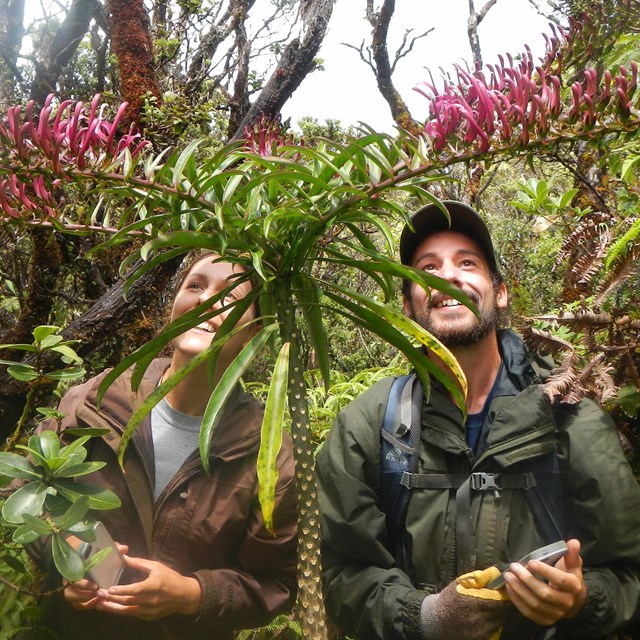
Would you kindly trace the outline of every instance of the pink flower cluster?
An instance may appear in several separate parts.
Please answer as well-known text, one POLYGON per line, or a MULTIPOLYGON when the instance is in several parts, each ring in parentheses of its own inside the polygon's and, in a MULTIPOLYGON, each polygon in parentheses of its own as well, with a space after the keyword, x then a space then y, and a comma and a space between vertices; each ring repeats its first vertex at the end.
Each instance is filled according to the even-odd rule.
POLYGON ((276 150, 280 147, 291 145, 294 141, 292 135, 286 135, 283 129, 283 126, 279 118, 275 118, 262 114, 258 119, 253 126, 245 128, 244 135, 244 143, 247 149, 252 152, 265 157, 276 155, 276 150))
POLYGON ((148 142, 139 140, 139 134, 130 133, 119 137, 117 127, 127 104, 123 102, 112 122, 106 120, 100 107, 100 96, 95 96, 88 110, 83 103, 67 100, 56 106, 51 94, 37 117, 34 113, 35 106, 33 101, 29 102, 23 112, 19 105, 8 109, 6 119, 0 123, 0 206, 5 214, 12 218, 26 218, 31 214, 38 219, 55 218, 58 210, 52 191, 60 185, 62 179, 72 179, 73 174, 89 173, 113 168, 127 149, 134 158, 148 142))
POLYGON ((534 140, 542 143, 569 130, 582 136, 598 125, 611 124, 612 119, 622 122, 631 115, 633 107, 632 98, 637 87, 638 65, 633 61, 628 68, 620 66, 617 75, 606 70, 600 79, 595 68, 586 68, 580 71, 571 85, 570 100, 564 100, 561 73, 563 49, 567 47, 572 33, 576 30, 575 25, 570 32, 554 30, 554 37, 548 40, 548 51, 540 65, 534 67, 532 54, 529 47, 516 64, 511 56, 499 57, 500 65, 487 65, 487 75, 481 69, 471 72, 460 67, 456 68, 457 82, 446 80, 442 91, 438 91, 433 84, 423 83, 415 89, 429 100, 429 119, 425 122, 424 133, 431 141, 436 152, 448 148, 454 152, 462 145, 487 153, 491 148, 523 146, 534 140))

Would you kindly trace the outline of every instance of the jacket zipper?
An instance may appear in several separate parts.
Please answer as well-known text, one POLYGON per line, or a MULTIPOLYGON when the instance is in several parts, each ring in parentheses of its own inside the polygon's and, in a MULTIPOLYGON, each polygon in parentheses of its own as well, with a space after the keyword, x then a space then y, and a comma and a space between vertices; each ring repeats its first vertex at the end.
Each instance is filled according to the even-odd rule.
POLYGON ((173 496, 184 484, 204 470, 197 468, 187 473, 175 483, 173 487, 168 491, 166 491, 164 496, 160 502, 154 510, 153 521, 152 525, 155 526, 159 514, 169 498, 173 496))

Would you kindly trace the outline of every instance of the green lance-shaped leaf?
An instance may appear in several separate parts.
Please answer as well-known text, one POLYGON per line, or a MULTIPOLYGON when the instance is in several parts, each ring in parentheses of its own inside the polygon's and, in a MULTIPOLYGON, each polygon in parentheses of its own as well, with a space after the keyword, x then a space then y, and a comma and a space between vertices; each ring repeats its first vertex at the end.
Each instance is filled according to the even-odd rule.
POLYGON ((90 501, 88 496, 81 496, 79 499, 72 503, 62 516, 54 519, 59 529, 67 530, 82 520, 86 514, 90 507, 90 501))
POLYGON ((72 348, 68 346, 68 343, 54 346, 51 350, 61 355, 63 361, 68 364, 74 363, 78 364, 82 364, 82 359, 72 348))
POLYGON ((246 304, 250 303, 248 295, 238 302, 235 307, 217 331, 214 339, 208 347, 189 361, 160 384, 133 413, 122 435, 118 455, 119 464, 123 467, 125 450, 135 430, 144 418, 162 398, 194 370, 212 358, 216 358, 219 351, 227 340, 237 333, 245 328, 245 326, 236 326, 239 313, 241 316, 241 309, 246 309, 246 304), (234 329, 226 331, 232 325, 234 329))
POLYGON ((29 480, 36 480, 41 479, 42 475, 33 465, 29 460, 22 456, 11 452, 0 452, 0 475, 8 477, 29 480))
POLYGON ((63 464, 54 470, 54 477, 59 478, 63 477, 68 478, 77 477, 96 472, 105 466, 107 462, 101 461, 92 461, 69 464, 64 464, 69 462, 65 460, 63 464))
POLYGON ((29 514, 35 517, 41 513, 47 494, 47 486, 42 482, 32 482, 23 486, 16 491, 7 499, 2 508, 2 516, 7 522, 17 524, 24 522, 23 514, 29 514))
POLYGON ((334 310, 348 318, 356 324, 372 332, 400 350, 409 360, 423 383, 425 394, 429 395, 430 385, 429 375, 435 377, 450 391, 455 401, 464 415, 466 415, 466 408, 462 391, 452 376, 448 375, 420 350, 414 347, 401 331, 395 328, 391 322, 382 322, 380 314, 326 289, 325 295, 336 302, 339 306, 334 310))
POLYGON ((60 328, 56 326, 52 325, 40 325, 33 330, 34 340, 38 343, 42 343, 46 338, 55 334, 59 332, 60 328))
POLYGON ((332 261, 350 267, 356 268, 372 276, 376 273, 380 273, 414 281, 426 290, 437 290, 460 302, 468 308, 477 316, 478 312, 476 304, 465 293, 456 286, 445 279, 428 273, 416 268, 407 266, 363 246, 357 247, 345 241, 345 245, 368 256, 370 260, 359 260, 346 256, 341 252, 330 247, 325 248, 326 253, 333 255, 332 261))
POLYGON ((21 364, 15 364, 17 365, 12 365, 7 368, 7 372, 10 376, 19 381, 24 382, 29 382, 34 380, 38 378, 39 374, 33 366, 21 364))
POLYGON ((201 458, 204 469, 208 474, 209 468, 209 450, 213 433, 224 410, 226 401, 241 377, 256 356, 262 349, 277 328, 276 324, 264 326, 245 346, 224 372, 217 384, 206 407, 200 432, 199 445, 201 458))
POLYGON ((132 285, 146 273, 153 270, 160 264, 180 255, 185 253, 189 250, 182 246, 166 251, 161 252, 141 265, 136 267, 135 271, 125 282, 123 289, 123 296, 125 300, 132 285))
POLYGON ((63 577, 72 582, 78 581, 84 577, 85 571, 83 559, 59 533, 52 536, 52 556, 54 564, 63 577))
MULTIPOLYGON (((136 365, 132 379, 132 390, 137 390, 145 370, 158 352, 172 340, 194 326, 221 313, 223 309, 210 310, 214 304, 229 294, 239 283, 241 279, 237 279, 234 283, 170 323, 161 334, 143 345, 125 358, 104 377, 98 388, 97 400, 99 404, 108 388, 126 369, 133 365, 136 365)), ((241 300, 237 302, 232 311, 216 333, 216 341, 210 345, 219 344, 218 338, 219 334, 224 333, 223 328, 232 324, 237 309, 237 320, 241 317, 257 296, 258 292, 257 287, 241 300)))
POLYGON ((63 336, 57 334, 49 335, 39 342, 39 346, 41 351, 47 351, 58 345, 63 342, 64 339, 63 336))
MULTIPOLYGON (((10 343, 0 345, 1 348, 4 349, 19 350, 34 353, 38 350, 32 345, 17 343, 18 344, 10 343)), ((17 363, 14 361, 0 360, 0 364, 10 365, 17 363)))
POLYGON ((28 527, 39 536, 46 536, 51 534, 53 530, 51 525, 46 521, 31 515, 27 513, 23 514, 24 525, 28 527))
POLYGON ((64 369, 48 372, 43 376, 48 380, 69 381, 76 380, 84 376, 86 372, 83 367, 68 367, 64 369))
POLYGON ((304 316, 312 345, 317 359, 318 367, 321 373, 326 390, 330 384, 330 365, 327 346, 328 342, 327 335, 322 320, 322 313, 320 304, 321 290, 316 282, 300 274, 293 280, 294 294, 298 300, 304 316))
POLYGON ((56 433, 52 431, 44 431, 34 438, 39 438, 39 448, 45 458, 52 458, 57 456, 60 450, 60 439, 56 433))
POLYGON ((92 484, 81 483, 70 480, 57 480, 52 483, 53 488, 63 497, 71 502, 75 502, 84 496, 88 497, 91 509, 102 510, 109 510, 117 508, 121 506, 120 498, 114 493, 107 489, 103 489, 92 484))
POLYGON ((197 147, 205 140, 201 138, 190 143, 180 154, 180 155, 176 161, 173 171, 173 186, 177 189, 180 185, 181 181, 184 177, 184 172, 189 162, 193 162, 194 153, 197 147))
POLYGON ((26 575, 28 572, 27 568, 23 562, 21 562, 19 558, 7 554, 7 555, 2 556, 2 561, 6 563, 11 569, 19 574, 26 575))
POLYGON ((16 447, 29 453, 33 460, 44 469, 45 474, 53 474, 55 471, 68 462, 74 464, 82 461, 74 452, 82 447, 82 444, 88 440, 88 436, 80 438, 70 445, 56 451, 55 444, 57 436, 54 432, 46 431, 39 435, 32 435, 29 439, 28 446, 18 445, 16 447), (54 450, 56 455, 52 457, 54 450))
POLYGON ((628 257, 627 251, 639 241, 640 237, 640 219, 637 219, 625 233, 612 244, 605 257, 605 267, 609 270, 611 270, 615 262, 623 256, 628 257))
MULTIPOLYGON (((404 334, 387 322, 381 322, 379 316, 354 302, 328 290, 324 294, 330 299, 335 301, 338 306, 330 310, 343 316, 355 325, 370 331, 401 351, 409 360, 425 385, 425 391, 428 395, 430 367, 428 359, 424 357, 424 354, 409 341, 404 334)), ((435 364, 430 363, 435 373, 435 364)))
POLYGON ((68 445, 64 447, 60 450, 59 455, 73 461, 74 463, 81 462, 86 458, 86 450, 83 446, 90 438, 106 434, 110 432, 107 428, 100 429, 96 428, 79 428, 77 429, 67 429, 64 433, 80 436, 68 445))
POLYGON ((96 537, 95 528, 95 524, 92 520, 88 519, 86 520, 82 520, 67 528, 68 532, 85 542, 94 542, 96 537))
POLYGON ((282 434, 287 394, 290 342, 285 342, 282 347, 278 356, 273 372, 265 409, 261 432, 261 443, 258 455, 257 470, 259 485, 258 494, 266 529, 273 534, 273 514, 278 473, 276 461, 282 444, 282 434))
POLYGON ((332 286, 342 293, 348 295, 404 332, 422 344, 442 361, 451 372, 458 384, 453 383, 450 377, 446 376, 442 381, 445 386, 458 400, 463 402, 467 392, 467 383, 465 374, 457 360, 446 346, 439 340, 413 320, 390 306, 336 284, 332 286), (459 395, 462 390, 462 396, 459 395))
POLYGON ((13 532, 12 537, 13 542, 17 544, 25 545, 33 542, 39 539, 42 536, 30 526, 27 524, 22 524, 16 528, 13 532))

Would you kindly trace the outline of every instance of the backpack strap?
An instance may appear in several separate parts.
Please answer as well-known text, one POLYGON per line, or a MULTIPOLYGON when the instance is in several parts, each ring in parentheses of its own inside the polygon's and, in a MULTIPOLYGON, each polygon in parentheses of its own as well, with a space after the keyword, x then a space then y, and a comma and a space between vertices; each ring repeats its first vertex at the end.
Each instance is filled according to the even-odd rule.
POLYGON ((386 514, 389 549, 396 554, 403 552, 401 543, 405 517, 410 495, 408 488, 401 483, 403 473, 413 473, 418 470, 421 418, 422 388, 415 372, 394 379, 390 390, 381 431, 380 495, 379 499, 381 510, 386 514))
MULTIPOLYGON (((418 473, 421 432, 422 385, 414 372, 397 378, 392 383, 381 429, 381 459, 380 508, 386 514, 389 546, 401 568, 405 566, 402 541, 404 526, 411 490, 438 490, 447 489, 456 491, 456 540, 459 574, 474 569, 475 555, 475 529, 472 522, 470 510, 472 491, 492 491, 497 495, 503 489, 523 491, 538 527, 547 544, 566 537, 566 506, 558 456, 555 450, 527 462, 519 473, 495 473, 475 472, 470 474, 418 473)), ((567 417, 554 410, 553 415, 557 433, 567 417)))

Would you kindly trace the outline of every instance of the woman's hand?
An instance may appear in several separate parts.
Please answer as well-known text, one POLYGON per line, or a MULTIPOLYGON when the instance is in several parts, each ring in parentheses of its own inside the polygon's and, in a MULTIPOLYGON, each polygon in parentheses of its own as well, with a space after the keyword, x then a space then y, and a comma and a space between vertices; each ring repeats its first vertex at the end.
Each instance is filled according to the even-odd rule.
POLYGON ((118 615, 137 617, 146 620, 153 620, 173 614, 196 615, 200 608, 202 594, 200 584, 195 578, 183 576, 174 570, 159 562, 125 556, 125 560, 128 567, 147 574, 146 579, 136 583, 111 587, 107 590, 99 589, 97 595, 96 609, 118 615))
POLYGON ((66 586, 64 590, 64 598, 73 608, 81 610, 88 610, 95 609, 98 597, 98 586, 86 579, 84 579, 72 583, 65 580, 66 586))
MULTIPOLYGON (((95 609, 99 598, 98 593, 99 589, 96 584, 86 579, 73 582, 65 581, 64 598, 73 608, 81 610, 88 610, 95 609)), ((78 538, 74 536, 68 536, 67 541, 74 549, 78 549, 82 541, 78 538)), ((116 543, 119 550, 124 556, 128 551, 128 546, 116 543)))
POLYGON ((514 563, 505 575, 506 588, 512 602, 524 616, 541 625, 549 626, 560 620, 574 617, 583 608, 587 593, 582 573, 582 560, 580 556, 580 542, 574 539, 568 541, 569 552, 552 567, 539 561, 531 561, 526 568, 514 563))

